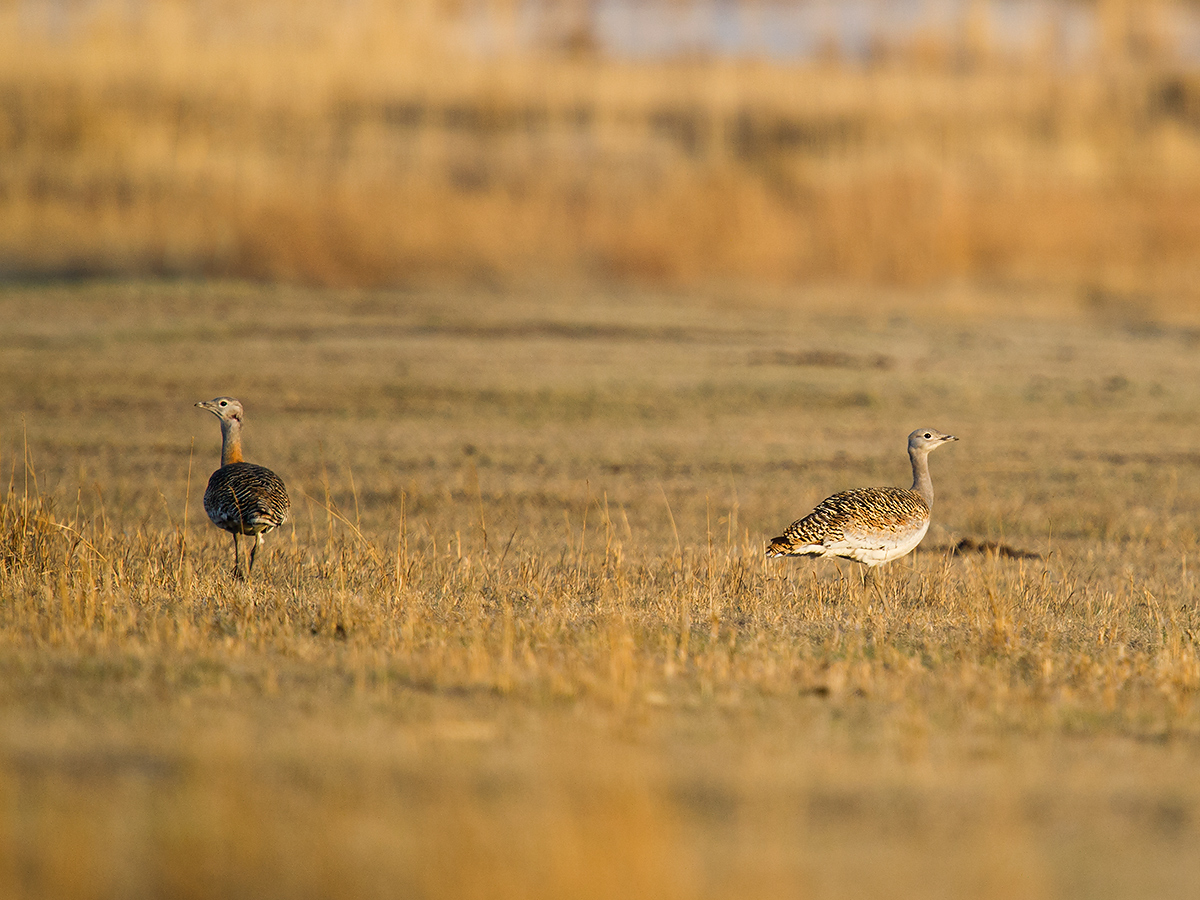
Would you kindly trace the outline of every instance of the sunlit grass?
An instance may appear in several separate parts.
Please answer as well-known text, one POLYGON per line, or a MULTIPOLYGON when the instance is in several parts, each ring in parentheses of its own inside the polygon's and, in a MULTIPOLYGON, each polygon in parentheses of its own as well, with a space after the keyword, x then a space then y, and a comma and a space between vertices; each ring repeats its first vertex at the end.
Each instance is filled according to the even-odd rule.
POLYGON ((0 298, 3 495, 0 516, 0 881, 11 896, 502 896, 793 896, 797 884, 819 896, 958 896, 1183 894, 1195 879, 1200 676, 1196 636, 1197 364, 1193 331, 1143 313, 1115 319, 1092 308, 1059 318, 990 317, 977 296, 885 297, 676 295, 580 289, 510 294, 443 290, 367 293, 149 282, 8 287, 0 298), (921 423, 952 430, 963 439, 934 458, 935 522, 922 550, 885 568, 879 591, 863 587, 851 564, 764 560, 763 542, 834 489, 905 481, 904 434, 921 423), (268 536, 250 584, 233 579, 230 538, 206 522, 199 496, 219 453, 217 427, 191 403, 224 392, 247 404, 246 453, 285 477, 294 520, 268 536))
POLYGON ((883 284, 937 284, 964 278, 1070 286, 1103 305, 1137 304, 1149 288, 1171 303, 1194 296, 1200 149, 1196 74, 1160 35, 1173 19, 1104 3, 1095 12, 1107 37, 1085 58, 1064 62, 1052 47, 1015 58, 964 45, 962 32, 929 33, 912 47, 883 48, 870 63, 826 57, 775 62, 696 58, 633 61, 526 46, 481 53, 461 37, 471 14, 513 23, 512 4, 379 4, 338 8, 291 3, 257 4, 253 10, 198 1, 130 9, 106 2, 68 13, 62 31, 41 27, 16 4, 0 14, 0 272, 228 275, 341 285, 416 284, 448 274, 470 281, 521 281, 534 274, 598 276, 680 284, 747 277, 772 285, 816 278, 883 284))

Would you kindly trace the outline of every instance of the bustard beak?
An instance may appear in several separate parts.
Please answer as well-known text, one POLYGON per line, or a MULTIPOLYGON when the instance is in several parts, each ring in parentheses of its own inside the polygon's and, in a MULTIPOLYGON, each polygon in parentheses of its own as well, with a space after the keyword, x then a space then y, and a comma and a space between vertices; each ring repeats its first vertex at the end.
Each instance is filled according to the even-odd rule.
POLYGON ((954 435, 947 435, 943 438, 943 442, 959 441, 959 438, 954 435))

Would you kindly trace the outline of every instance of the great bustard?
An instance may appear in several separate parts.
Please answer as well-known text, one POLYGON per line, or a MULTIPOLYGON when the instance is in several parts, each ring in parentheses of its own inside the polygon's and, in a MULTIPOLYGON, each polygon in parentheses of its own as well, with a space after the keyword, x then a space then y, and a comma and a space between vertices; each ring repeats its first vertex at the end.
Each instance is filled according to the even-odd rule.
POLYGON ((254 538, 250 554, 247 577, 252 570, 257 550, 266 533, 287 521, 290 511, 290 502, 283 480, 268 468, 243 461, 241 434, 244 413, 242 404, 234 398, 219 397, 212 400, 197 402, 195 406, 212 412, 220 422, 222 434, 221 466, 210 477, 204 496, 204 507, 212 522, 233 535, 235 550, 234 576, 241 577, 238 535, 248 535, 254 538))
POLYGON ((824 500, 808 515, 792 524, 784 533, 770 542, 766 552, 767 557, 797 556, 838 557, 864 563, 873 573, 873 567, 906 555, 918 545, 928 530, 934 496, 928 465, 928 454, 941 444, 959 439, 932 429, 919 429, 908 436, 908 449, 913 471, 912 489, 890 487, 853 489, 838 493, 824 500))

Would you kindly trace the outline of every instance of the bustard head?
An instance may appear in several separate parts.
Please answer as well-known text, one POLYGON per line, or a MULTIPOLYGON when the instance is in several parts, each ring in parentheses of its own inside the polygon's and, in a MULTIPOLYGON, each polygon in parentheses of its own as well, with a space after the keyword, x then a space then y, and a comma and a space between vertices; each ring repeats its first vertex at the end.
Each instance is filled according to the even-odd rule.
POLYGON ((956 436, 943 433, 934 429, 919 429, 909 434, 908 445, 910 452, 915 451, 926 453, 945 443, 959 440, 956 436))
POLYGON ((230 397, 218 397, 212 400, 196 402, 195 406, 212 412, 221 422, 236 422, 240 424, 243 418, 244 412, 242 405, 238 400, 230 397))

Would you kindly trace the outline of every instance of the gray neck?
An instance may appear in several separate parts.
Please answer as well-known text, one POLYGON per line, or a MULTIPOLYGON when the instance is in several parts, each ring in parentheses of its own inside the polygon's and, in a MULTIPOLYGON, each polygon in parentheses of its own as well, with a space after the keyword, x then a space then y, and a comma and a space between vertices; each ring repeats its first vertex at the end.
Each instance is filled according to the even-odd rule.
POLYGON ((221 419, 222 443, 221 466, 243 461, 241 442, 241 426, 239 421, 228 419, 221 419))
POLYGON ((920 494, 925 500, 927 505, 932 508, 934 497, 933 488, 928 466, 928 450, 922 450, 915 448, 910 448, 909 453, 913 470, 913 481, 912 490, 920 494))

